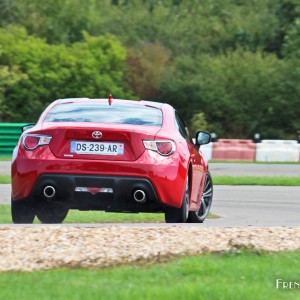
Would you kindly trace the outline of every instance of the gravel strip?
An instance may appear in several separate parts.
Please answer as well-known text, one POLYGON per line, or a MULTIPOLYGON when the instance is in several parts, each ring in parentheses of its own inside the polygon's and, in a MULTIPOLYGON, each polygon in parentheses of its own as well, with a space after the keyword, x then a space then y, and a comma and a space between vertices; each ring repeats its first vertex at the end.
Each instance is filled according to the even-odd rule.
POLYGON ((86 268, 100 268, 128 264, 135 264, 147 262, 161 261, 173 256, 193 255, 208 252, 221 252, 249 248, 268 251, 290 251, 300 249, 300 228, 287 228, 283 227, 261 228, 188 228, 176 225, 168 227, 129 228, 122 226, 87 228, 42 225, 37 227, 20 227, 6 226, 0 227, 0 271, 26 271, 43 270, 55 268, 75 267, 86 268))

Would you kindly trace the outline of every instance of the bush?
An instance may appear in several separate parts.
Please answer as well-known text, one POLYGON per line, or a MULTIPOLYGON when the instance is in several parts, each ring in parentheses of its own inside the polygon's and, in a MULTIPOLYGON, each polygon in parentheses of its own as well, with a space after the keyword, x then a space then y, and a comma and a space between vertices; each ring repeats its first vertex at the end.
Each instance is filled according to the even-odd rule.
MULTIPOLYGON (((0 55, 0 65, 10 68, 15 65, 23 76, 9 83, 9 87, 2 91, 2 101, 5 109, 2 113, 2 119, 6 121, 34 121, 48 103, 59 98, 85 97, 94 98, 106 97, 110 93, 119 98, 130 96, 123 87, 124 66, 126 57, 126 50, 114 36, 93 37, 85 33, 83 42, 78 42, 69 46, 63 45, 49 45, 44 40, 28 35, 24 28, 9 27, 5 29, 0 29, 1 50, 0 55)), ((1 71, 3 77, 3 70, 1 71)))
POLYGON ((287 62, 279 59, 273 54, 264 54, 258 51, 254 53, 240 48, 214 57, 206 55, 198 57, 194 60, 184 57, 178 60, 177 65, 178 72, 170 78, 166 84, 166 95, 175 106, 189 119, 197 112, 204 112, 212 131, 216 132, 220 136, 230 138, 252 138, 255 132, 260 132, 263 137, 274 138, 280 138, 295 137, 298 127, 295 112, 291 107, 298 107, 299 91, 290 88, 297 86, 296 81, 299 76, 290 72, 290 67, 287 62))

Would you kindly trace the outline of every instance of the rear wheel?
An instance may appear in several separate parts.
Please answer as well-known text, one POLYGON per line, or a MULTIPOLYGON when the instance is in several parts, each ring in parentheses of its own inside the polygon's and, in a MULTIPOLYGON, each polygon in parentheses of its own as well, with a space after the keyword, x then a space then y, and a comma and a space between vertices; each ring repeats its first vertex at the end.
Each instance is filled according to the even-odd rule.
POLYGON ((62 223, 68 214, 69 208, 62 204, 58 203, 46 202, 47 201, 39 203, 39 204, 36 209, 36 213, 37 217, 40 221, 40 222, 48 224, 62 223))
POLYGON ((165 219, 166 223, 185 223, 187 220, 189 213, 189 201, 190 197, 189 186, 189 178, 187 177, 186 183, 185 190, 182 202, 182 206, 179 208, 169 207, 165 209, 165 219))
POLYGON ((33 204, 30 202, 22 200, 18 201, 13 201, 12 197, 11 200, 11 214, 13 223, 18 224, 32 224, 35 217, 35 212, 33 204))
POLYGON ((189 222, 198 223, 203 223, 207 216, 210 210, 212 202, 213 192, 213 187, 212 178, 210 173, 207 169, 206 177, 204 185, 203 193, 202 195, 200 207, 198 211, 193 211, 189 212, 189 216, 188 220, 189 222))

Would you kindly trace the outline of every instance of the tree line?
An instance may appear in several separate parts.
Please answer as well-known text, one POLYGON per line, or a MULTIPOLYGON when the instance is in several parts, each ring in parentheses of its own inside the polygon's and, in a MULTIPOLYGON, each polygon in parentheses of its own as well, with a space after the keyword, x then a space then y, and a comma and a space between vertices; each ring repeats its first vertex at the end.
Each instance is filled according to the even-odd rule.
POLYGON ((55 99, 77 97, 104 98, 111 92, 115 98, 132 99, 145 99, 170 103, 182 114, 194 131, 199 128, 215 132, 222 138, 252 138, 254 133, 259 132, 263 138, 297 138, 300 128, 300 4, 298 0, 100 0, 49 0, 0 0, 0 117, 2 121, 23 122, 35 121, 45 106, 55 99))

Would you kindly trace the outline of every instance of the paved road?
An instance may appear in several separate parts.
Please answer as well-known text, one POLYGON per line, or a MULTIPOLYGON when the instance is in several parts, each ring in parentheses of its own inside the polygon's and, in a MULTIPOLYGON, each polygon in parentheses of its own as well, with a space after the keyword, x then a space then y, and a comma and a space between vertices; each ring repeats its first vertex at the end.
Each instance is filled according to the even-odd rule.
POLYGON ((9 161, 0 161, 0 176, 3 175, 10 175, 11 169, 10 171, 11 166, 11 162, 9 161))
POLYGON ((0 184, 0 204, 6 204, 10 203, 11 189, 11 188, 10 184, 0 184))
MULTIPOLYGON (((244 227, 253 226, 257 227, 272 226, 300 226, 300 187, 275 187, 253 186, 215 186, 214 193, 212 212, 221 218, 206 220, 204 224, 199 226, 210 227, 244 227)), ((10 185, 0 185, 0 203, 9 203, 10 199, 10 185)), ((148 226, 146 223, 139 226, 148 226)), ((184 226, 196 226, 188 224, 184 226)), ((135 225, 124 225, 127 226, 137 226, 135 225)))
POLYGON ((272 177, 277 176, 296 176, 300 177, 300 164, 263 164, 239 163, 241 164, 235 163, 210 163, 210 168, 212 175, 217 175, 240 176, 268 176, 272 177))
POLYGON ((261 186, 215 186, 215 189, 213 201, 212 212, 220 216, 222 218, 206 220, 205 226, 212 227, 244 227, 253 226, 257 227, 264 226, 300 226, 300 187, 261 186))

